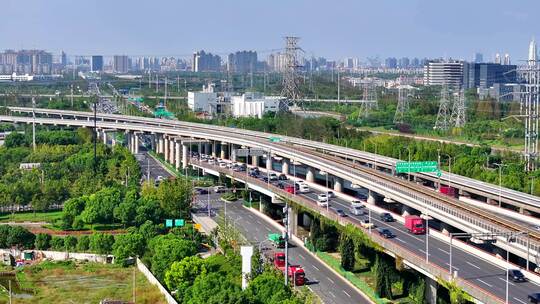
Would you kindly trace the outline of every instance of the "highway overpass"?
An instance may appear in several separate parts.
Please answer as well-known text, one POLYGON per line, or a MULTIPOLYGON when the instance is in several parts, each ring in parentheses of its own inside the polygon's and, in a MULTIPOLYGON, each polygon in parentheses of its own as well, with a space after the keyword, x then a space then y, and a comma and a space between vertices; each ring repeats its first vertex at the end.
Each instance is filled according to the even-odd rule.
MULTIPOLYGON (((265 167, 271 169, 279 161, 282 172, 291 174, 291 164, 301 163, 305 171, 305 179, 309 182, 314 182, 317 178, 317 172, 328 172, 331 177, 331 184, 336 192, 341 193, 349 192, 356 187, 368 188, 371 194, 368 201, 373 204, 380 202, 380 197, 403 204, 403 213, 421 213, 447 225, 442 227, 443 233, 455 229, 470 232, 524 231, 530 233, 530 237, 518 237, 515 242, 508 242, 504 239, 498 239, 496 245, 513 253, 515 257, 528 258, 534 265, 540 242, 540 234, 530 226, 528 222, 518 217, 509 217, 438 193, 434 190, 396 176, 393 172, 392 159, 358 151, 307 140, 280 136, 281 142, 270 142, 271 134, 207 125, 147 118, 98 113, 96 122, 100 136, 107 142, 108 132, 125 132, 128 144, 134 153, 138 151, 140 135, 148 136, 151 140, 151 145, 171 163, 178 168, 187 167, 190 163, 190 149, 228 159, 236 160, 233 152, 242 147, 250 147, 265 150, 267 155, 265 167)), ((0 121, 6 122, 81 127, 94 127, 93 113, 55 110, 35 109, 36 118, 25 116, 0 116, 0 121)), ((388 252, 404 257, 406 261, 429 276, 449 278, 448 270, 400 249, 395 243, 374 236, 375 240, 386 248, 388 252)), ((458 276, 457 282, 478 299, 488 304, 489 299, 500 298, 485 290, 486 286, 481 286, 482 282, 470 282, 458 276)), ((505 188, 504 195, 511 200, 529 206, 534 206, 538 199, 505 188)), ((456 177, 456 181, 462 180, 463 185, 482 191, 486 185, 461 177, 456 177)), ((11 108, 12 113, 27 115, 33 110, 26 108, 11 108)), ((258 156, 249 159, 253 165, 260 165, 262 158, 258 156)), ((482 255, 473 251, 467 252, 468 256, 477 258, 482 255)), ((525 215, 500 208, 506 213, 511 212, 524 217, 525 215)), ((279 193, 279 189, 274 189, 270 192, 279 193)), ((332 218, 336 215, 325 214, 332 218)), ((470 269, 474 276, 475 270, 470 269)), ((280 193, 286 197, 287 193, 280 193)))

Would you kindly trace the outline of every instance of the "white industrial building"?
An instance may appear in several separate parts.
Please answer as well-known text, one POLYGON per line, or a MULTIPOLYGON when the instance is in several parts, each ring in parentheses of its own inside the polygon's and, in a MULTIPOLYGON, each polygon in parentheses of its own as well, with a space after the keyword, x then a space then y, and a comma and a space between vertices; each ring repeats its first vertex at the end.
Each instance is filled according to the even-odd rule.
POLYGON ((459 61, 432 61, 426 63, 424 67, 424 85, 430 86, 437 85, 446 85, 452 88, 457 88, 461 86, 463 81, 463 62, 459 61))
POLYGON ((203 86, 203 90, 199 92, 188 92, 188 106, 192 111, 197 112, 208 112, 208 113, 212 112, 212 106, 218 102, 218 94, 214 90, 214 84, 210 84, 207 86, 203 86))
POLYGON ((0 75, 0 80, 1 82, 14 81, 32 81, 34 77, 30 75, 26 74, 22 75, 18 75, 15 73, 11 74, 0 75))
POLYGON ((252 92, 247 92, 240 96, 234 96, 231 98, 232 108, 232 113, 234 117, 255 117, 262 118, 263 115, 268 112, 275 112, 279 111, 280 107, 283 97, 275 96, 264 96, 260 93, 252 92))

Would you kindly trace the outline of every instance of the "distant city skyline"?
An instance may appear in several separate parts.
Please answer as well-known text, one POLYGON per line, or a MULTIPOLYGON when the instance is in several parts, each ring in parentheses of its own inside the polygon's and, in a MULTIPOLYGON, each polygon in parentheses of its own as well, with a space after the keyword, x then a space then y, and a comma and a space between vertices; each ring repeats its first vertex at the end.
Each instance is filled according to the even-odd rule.
POLYGON ((320 56, 332 59, 379 57, 383 62, 386 57, 433 58, 438 57, 473 60, 475 53, 483 53, 483 61, 492 61, 496 54, 509 54, 513 61, 527 60, 529 40, 533 37, 540 38, 540 19, 533 14, 540 9, 540 1, 522 0, 519 5, 509 6, 507 1, 454 1, 450 4, 424 0, 401 1, 389 0, 368 3, 351 0, 334 3, 318 0, 275 0, 271 3, 259 1, 241 0, 230 1, 208 0, 203 7, 199 2, 182 2, 171 0, 142 1, 136 0, 96 1, 42 0, 6 0, 3 4, 3 22, 8 25, 0 36, 0 49, 46 49, 58 57, 63 49, 69 55, 145 55, 189 57, 196 51, 203 50, 225 57, 230 53, 241 50, 256 50, 262 59, 272 51, 283 47, 283 36, 294 35, 301 37, 300 43, 307 57, 320 56))

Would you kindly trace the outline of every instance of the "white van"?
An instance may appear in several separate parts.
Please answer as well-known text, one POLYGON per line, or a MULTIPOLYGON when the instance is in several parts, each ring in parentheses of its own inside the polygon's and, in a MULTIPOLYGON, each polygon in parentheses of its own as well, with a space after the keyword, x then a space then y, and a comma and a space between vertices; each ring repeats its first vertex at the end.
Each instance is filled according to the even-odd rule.
POLYGON ((299 188, 299 192, 302 193, 309 193, 310 191, 310 189, 308 185, 306 184, 300 184, 299 188))

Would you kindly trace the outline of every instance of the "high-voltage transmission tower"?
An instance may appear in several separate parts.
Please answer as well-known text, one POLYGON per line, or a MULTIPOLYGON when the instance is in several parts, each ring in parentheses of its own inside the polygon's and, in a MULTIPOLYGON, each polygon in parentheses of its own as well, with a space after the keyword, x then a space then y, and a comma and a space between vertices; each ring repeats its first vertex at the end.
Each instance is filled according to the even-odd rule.
POLYGON ((460 128, 464 126, 466 122, 466 103, 465 94, 463 89, 461 89, 459 93, 458 99, 454 99, 451 117, 450 120, 450 125, 454 127, 460 128))
POLYGON ((524 155, 526 163, 526 171, 533 171, 536 169, 538 158, 538 141, 540 105, 540 68, 539 61, 531 59, 526 67, 522 71, 525 82, 523 85, 524 90, 521 101, 522 103, 522 114, 525 119, 525 140, 524 155))
POLYGON ((405 88, 399 85, 398 90, 398 101, 396 110, 393 122, 397 124, 403 124, 404 122, 405 114, 409 109, 409 102, 408 89, 405 88))
POLYGON ((371 111, 378 108, 377 96, 376 87, 373 81, 369 81, 362 84, 363 90, 363 94, 362 101, 360 104, 360 114, 364 116, 365 119, 371 111))
POLYGON ((299 37, 287 36, 289 37, 285 37, 286 44, 285 51, 285 67, 283 73, 283 83, 282 94, 287 100, 280 104, 280 110, 288 111, 291 106, 295 105, 298 107, 303 108, 301 104, 299 86, 299 79, 297 71, 299 67, 298 60, 298 53, 301 49, 298 45, 299 37))
POLYGON ((449 129, 450 123, 450 107, 451 101, 447 85, 443 85, 441 93, 441 98, 439 102, 439 108, 434 128, 435 129, 441 130, 445 131, 449 129))

